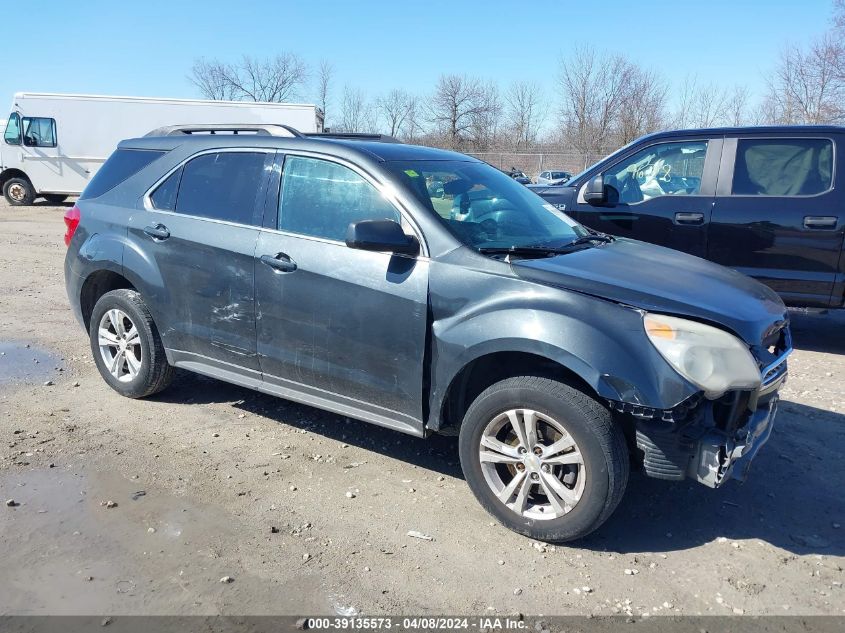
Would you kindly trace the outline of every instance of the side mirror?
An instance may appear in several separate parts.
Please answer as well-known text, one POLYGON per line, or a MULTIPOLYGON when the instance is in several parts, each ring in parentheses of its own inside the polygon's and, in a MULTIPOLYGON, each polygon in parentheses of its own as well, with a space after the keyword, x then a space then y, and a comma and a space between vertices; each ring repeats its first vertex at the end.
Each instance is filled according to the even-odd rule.
POLYGON ((398 253, 414 255, 419 253, 419 243, 416 238, 405 234, 400 224, 393 220, 384 219, 382 220, 365 220, 349 224, 346 235, 346 245, 351 248, 369 251, 398 253))
POLYGON ((598 174, 587 183, 584 193, 584 201, 593 206, 601 206, 606 204, 608 198, 607 191, 602 174, 598 174))

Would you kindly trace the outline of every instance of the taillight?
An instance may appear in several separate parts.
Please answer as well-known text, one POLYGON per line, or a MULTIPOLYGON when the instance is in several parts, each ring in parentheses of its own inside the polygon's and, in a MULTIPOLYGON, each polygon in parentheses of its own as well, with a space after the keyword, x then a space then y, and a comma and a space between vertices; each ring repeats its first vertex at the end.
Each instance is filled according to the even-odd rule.
POLYGON ((64 215, 64 219, 67 229, 63 240, 68 247, 78 226, 81 218, 80 209, 75 205, 67 210, 64 215))

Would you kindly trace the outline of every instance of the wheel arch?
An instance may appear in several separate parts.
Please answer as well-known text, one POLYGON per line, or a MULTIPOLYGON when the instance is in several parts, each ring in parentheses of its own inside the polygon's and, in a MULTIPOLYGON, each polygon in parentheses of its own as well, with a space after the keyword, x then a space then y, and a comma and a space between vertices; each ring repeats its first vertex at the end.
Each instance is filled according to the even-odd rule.
POLYGON ((459 427, 465 413, 475 398, 485 389, 495 383, 508 378, 524 375, 529 375, 556 379, 582 391, 600 401, 604 401, 596 388, 600 375, 584 361, 562 350, 553 349, 547 344, 532 340, 513 340, 482 346, 469 352, 459 365, 459 369, 454 373, 440 397, 433 393, 432 413, 427 425, 430 430, 439 431, 459 427))
POLYGON ((0 191, 2 191, 8 181, 13 178, 24 178, 33 186, 33 190, 37 192, 34 184, 29 176, 22 170, 15 168, 9 168, 0 172, 0 191))
POLYGON ((88 275, 82 285, 80 291, 80 308, 83 321, 86 330, 90 329, 90 319, 97 301, 106 293, 118 289, 127 289, 136 290, 135 286, 123 275, 113 270, 107 269, 100 269, 88 275))

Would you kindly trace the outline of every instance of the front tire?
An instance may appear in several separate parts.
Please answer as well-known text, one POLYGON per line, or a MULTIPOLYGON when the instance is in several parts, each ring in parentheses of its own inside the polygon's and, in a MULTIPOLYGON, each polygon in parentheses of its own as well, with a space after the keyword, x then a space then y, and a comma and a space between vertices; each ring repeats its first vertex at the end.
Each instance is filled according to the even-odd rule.
POLYGON ((35 196, 34 188, 28 179, 24 177, 15 177, 7 180, 3 188, 3 194, 8 203, 13 206, 24 206, 33 204, 35 196))
POLYGON ((558 381, 531 375, 506 379, 491 386, 478 396, 467 412, 460 430, 459 446, 461 465, 468 484, 482 506, 509 529, 541 541, 563 542, 582 538, 599 527, 612 513, 623 496, 629 473, 629 457, 623 433, 613 422, 609 411, 589 395, 558 381))
POLYGON ((166 388, 172 379, 173 369, 167 361, 162 342, 152 317, 138 292, 134 290, 120 289, 105 293, 97 302, 93 310, 89 327, 90 344, 97 368, 105 381, 119 394, 132 398, 142 398, 159 392, 166 388))

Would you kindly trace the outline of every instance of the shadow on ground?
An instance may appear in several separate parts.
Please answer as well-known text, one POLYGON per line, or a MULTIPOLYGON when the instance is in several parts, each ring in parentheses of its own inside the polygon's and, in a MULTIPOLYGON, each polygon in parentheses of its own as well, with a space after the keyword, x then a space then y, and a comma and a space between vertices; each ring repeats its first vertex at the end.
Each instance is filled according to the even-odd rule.
MULTIPOLYGON (((760 452, 745 483, 732 480, 716 491, 691 481, 670 482, 651 479, 633 472, 624 499, 615 513, 603 527, 578 545, 591 549, 625 553, 678 551, 693 548, 723 537, 732 540, 758 539, 796 554, 845 555, 845 528, 833 527, 845 524, 845 498, 841 492, 845 476, 845 462, 840 458, 845 450, 845 416, 792 402, 782 403, 770 442, 760 452)), ((176 403, 230 402, 241 410, 400 460, 447 476, 462 478, 455 437, 434 436, 425 440, 196 375, 183 373, 159 399, 176 403)))
POLYGON ((790 311, 790 319, 793 338, 793 346, 797 349, 818 352, 845 354, 845 310, 832 310, 825 313, 811 313, 799 311, 790 311))

